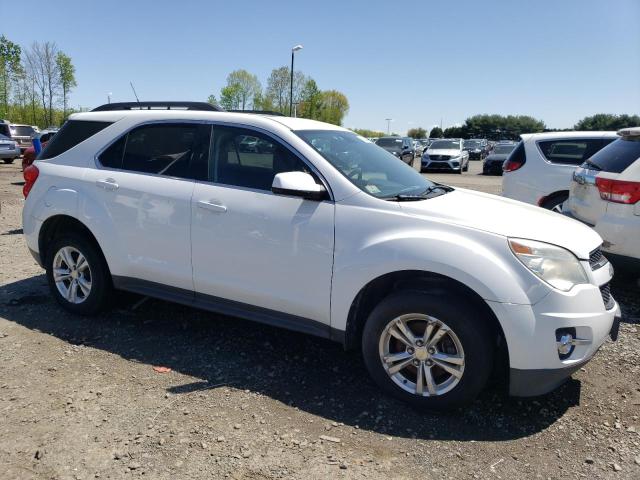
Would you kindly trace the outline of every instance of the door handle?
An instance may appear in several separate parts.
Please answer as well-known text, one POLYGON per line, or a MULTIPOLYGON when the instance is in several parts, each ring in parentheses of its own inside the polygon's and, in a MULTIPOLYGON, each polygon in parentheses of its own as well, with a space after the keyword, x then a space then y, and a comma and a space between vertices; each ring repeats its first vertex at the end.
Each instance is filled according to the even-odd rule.
POLYGON ((113 178, 108 178, 106 179, 98 180, 95 182, 97 186, 105 189, 106 190, 112 191, 116 190, 120 187, 119 186, 113 178))
POLYGON ((211 201, 207 201, 201 200, 197 202, 198 207, 217 213, 226 213, 227 209, 227 207, 221 204, 215 203, 211 201))

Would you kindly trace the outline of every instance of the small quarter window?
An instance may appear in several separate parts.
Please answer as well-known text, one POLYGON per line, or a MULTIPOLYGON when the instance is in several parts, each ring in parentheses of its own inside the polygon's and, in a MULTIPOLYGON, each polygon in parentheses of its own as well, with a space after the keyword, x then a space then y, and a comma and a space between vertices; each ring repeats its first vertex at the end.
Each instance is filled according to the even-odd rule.
POLYGON ((57 156, 67 151, 91 137, 111 124, 111 122, 88 121, 76 120, 68 120, 54 137, 49 141, 44 149, 38 157, 39 160, 46 160, 57 156))

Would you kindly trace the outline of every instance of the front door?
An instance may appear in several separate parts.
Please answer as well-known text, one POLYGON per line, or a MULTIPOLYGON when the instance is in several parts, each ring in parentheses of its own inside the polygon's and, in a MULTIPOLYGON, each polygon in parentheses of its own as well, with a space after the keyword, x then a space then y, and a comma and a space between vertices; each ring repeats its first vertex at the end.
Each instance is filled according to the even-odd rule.
POLYGON ((334 205, 332 201, 313 201, 291 196, 277 195, 271 192, 272 180, 277 173, 289 171, 310 171, 309 167, 288 148, 269 136, 246 128, 214 126, 207 182, 196 182, 192 206, 192 247, 195 293, 202 301, 224 302, 232 307, 252 311, 263 316, 285 314, 290 328, 307 329, 289 322, 309 323, 312 328, 329 325, 334 236, 334 205))

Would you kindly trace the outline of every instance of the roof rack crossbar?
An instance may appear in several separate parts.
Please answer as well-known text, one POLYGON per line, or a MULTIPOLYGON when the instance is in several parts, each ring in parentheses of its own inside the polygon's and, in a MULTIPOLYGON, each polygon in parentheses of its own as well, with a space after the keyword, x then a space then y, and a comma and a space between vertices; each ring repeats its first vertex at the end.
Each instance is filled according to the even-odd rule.
POLYGON ((221 107, 204 102, 178 101, 142 101, 138 102, 120 102, 104 104, 93 109, 92 112, 101 111, 134 110, 158 110, 163 109, 170 110, 172 109, 198 111, 225 111, 221 107))

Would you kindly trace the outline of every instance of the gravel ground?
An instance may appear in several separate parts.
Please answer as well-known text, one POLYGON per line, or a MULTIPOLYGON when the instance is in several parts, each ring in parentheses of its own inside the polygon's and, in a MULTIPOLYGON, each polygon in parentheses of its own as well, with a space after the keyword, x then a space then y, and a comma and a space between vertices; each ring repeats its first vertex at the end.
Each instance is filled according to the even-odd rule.
MULTIPOLYGON (((358 353, 344 353, 338 344, 232 318, 223 317, 156 300, 141 301, 140 297, 121 294, 111 312, 89 320, 72 316, 56 306, 47 291, 44 274, 30 257, 21 234, 21 178, 18 166, 0 166, 0 479, 176 478, 295 479, 364 478, 640 478, 640 293, 635 280, 619 278, 612 289, 624 312, 619 342, 607 342, 596 357, 553 394, 533 399, 507 398, 502 385, 493 385, 466 411, 445 415, 422 414, 380 394, 368 378, 358 353), (163 374, 152 367, 168 367, 163 374)), ((431 175, 442 182, 499 193, 500 178, 478 176, 479 162, 473 162, 471 171, 462 175, 431 175)))

